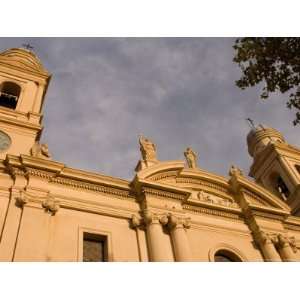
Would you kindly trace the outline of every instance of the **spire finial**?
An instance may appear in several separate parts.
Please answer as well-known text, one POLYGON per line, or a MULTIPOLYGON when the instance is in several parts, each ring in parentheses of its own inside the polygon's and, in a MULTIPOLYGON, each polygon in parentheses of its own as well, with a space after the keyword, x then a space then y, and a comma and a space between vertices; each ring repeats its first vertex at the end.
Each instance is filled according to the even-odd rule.
POLYGON ((246 118, 246 122, 247 121, 249 126, 251 129, 255 129, 255 125, 253 120, 249 118, 246 118))
POLYGON ((29 50, 31 50, 35 48, 28 43, 25 43, 21 45, 26 49, 29 50))

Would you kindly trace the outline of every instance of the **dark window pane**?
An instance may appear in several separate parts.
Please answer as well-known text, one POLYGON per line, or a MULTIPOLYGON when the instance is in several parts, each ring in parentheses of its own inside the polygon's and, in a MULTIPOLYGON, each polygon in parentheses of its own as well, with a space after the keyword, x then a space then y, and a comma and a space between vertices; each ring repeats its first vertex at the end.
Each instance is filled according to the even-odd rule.
POLYGON ((83 261, 86 262, 101 262, 105 261, 105 241, 102 236, 91 234, 84 234, 83 247, 83 261))
POLYGON ((8 108, 15 109, 17 104, 18 99, 21 91, 21 89, 17 84, 10 82, 5 82, 1 84, 0 89, 0 106, 3 106, 8 108))
POLYGON ((236 255, 232 252, 224 249, 223 251, 223 249, 218 251, 217 252, 214 257, 214 261, 217 262, 241 262, 242 260, 236 255))
POLYGON ((224 255, 215 255, 215 262, 233 262, 233 260, 228 257, 224 255))

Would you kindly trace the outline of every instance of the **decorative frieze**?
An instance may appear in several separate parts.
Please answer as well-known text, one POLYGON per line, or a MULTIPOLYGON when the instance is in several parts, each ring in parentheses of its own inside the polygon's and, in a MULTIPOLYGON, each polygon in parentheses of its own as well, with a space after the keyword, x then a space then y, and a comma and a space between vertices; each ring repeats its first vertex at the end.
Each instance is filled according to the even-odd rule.
POLYGON ((52 172, 49 172, 42 170, 30 168, 26 168, 26 173, 24 174, 28 177, 29 175, 38 177, 43 178, 47 180, 49 180, 56 174, 52 172))
POLYGON ((182 201, 185 200, 186 196, 185 194, 180 194, 173 192, 156 189, 147 187, 143 187, 143 192, 149 194, 162 198, 167 198, 174 199, 182 201))
POLYGON ((50 180, 50 182, 51 182, 63 185, 69 186, 76 189, 83 189, 91 191, 98 192, 105 194, 109 194, 128 199, 129 198, 135 199, 131 191, 129 191, 118 189, 111 187, 107 187, 99 185, 68 179, 59 177, 55 177, 50 180))
POLYGON ((205 214, 217 216, 227 218, 238 220, 242 220, 238 213, 236 214, 223 211, 219 210, 206 208, 204 207, 200 207, 192 205, 187 204, 183 204, 183 208, 189 211, 191 211, 197 214, 205 214))
POLYGON ((239 205, 232 199, 226 199, 205 193, 204 191, 200 191, 197 195, 198 200, 199 200, 202 202, 210 203, 211 204, 215 204, 227 207, 238 208, 239 208, 239 205))

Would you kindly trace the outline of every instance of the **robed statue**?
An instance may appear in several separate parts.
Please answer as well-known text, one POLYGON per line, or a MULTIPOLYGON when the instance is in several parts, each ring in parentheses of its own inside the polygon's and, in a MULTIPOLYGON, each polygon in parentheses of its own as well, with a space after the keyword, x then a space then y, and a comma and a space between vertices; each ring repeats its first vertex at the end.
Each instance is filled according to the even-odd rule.
POLYGON ((144 161, 157 161, 156 152, 156 147, 154 143, 147 138, 143 137, 145 136, 140 135, 139 140, 141 154, 144 161))
POLYGON ((184 153, 187 163, 189 168, 197 168, 197 155, 189 146, 184 153))

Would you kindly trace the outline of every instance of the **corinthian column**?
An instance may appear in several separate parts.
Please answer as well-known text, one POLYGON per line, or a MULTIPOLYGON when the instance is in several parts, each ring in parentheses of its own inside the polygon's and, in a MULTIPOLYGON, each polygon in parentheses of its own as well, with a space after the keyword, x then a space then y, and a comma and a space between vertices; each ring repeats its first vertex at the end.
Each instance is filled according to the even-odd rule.
POLYGON ((258 240, 265 259, 267 261, 275 262, 282 261, 274 245, 274 239, 268 234, 262 231, 259 232, 258 240))
POLYGON ((172 215, 170 216, 169 217, 169 222, 168 224, 170 229, 170 233, 172 241, 175 254, 175 260, 179 262, 193 261, 192 260, 192 254, 190 248, 189 242, 187 237, 186 228, 190 228, 189 219, 185 218, 180 218, 172 215))
POLYGON ((278 238, 278 247, 280 255, 283 261, 297 261, 297 258, 291 246, 291 242, 288 237, 284 236, 281 234, 279 234, 277 238, 278 238))
POLYGON ((167 224, 168 220, 167 215, 159 215, 155 213, 146 212, 144 218, 146 225, 146 231, 150 261, 156 262, 165 261, 173 261, 169 253, 164 245, 165 241, 162 225, 167 224))

